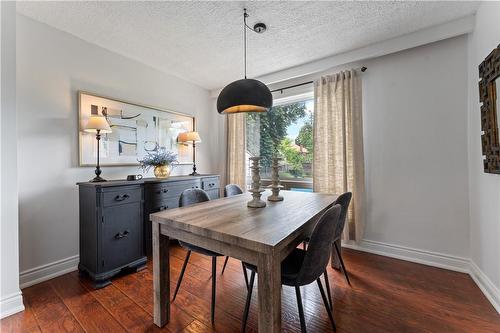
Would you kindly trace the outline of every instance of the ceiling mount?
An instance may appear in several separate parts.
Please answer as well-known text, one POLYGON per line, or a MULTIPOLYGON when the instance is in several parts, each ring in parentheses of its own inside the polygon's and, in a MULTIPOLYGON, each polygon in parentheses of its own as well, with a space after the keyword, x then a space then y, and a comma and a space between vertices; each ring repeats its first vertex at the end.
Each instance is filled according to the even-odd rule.
POLYGON ((254 31, 257 33, 263 33, 267 30, 267 26, 263 23, 259 22, 254 25, 253 30, 254 31))

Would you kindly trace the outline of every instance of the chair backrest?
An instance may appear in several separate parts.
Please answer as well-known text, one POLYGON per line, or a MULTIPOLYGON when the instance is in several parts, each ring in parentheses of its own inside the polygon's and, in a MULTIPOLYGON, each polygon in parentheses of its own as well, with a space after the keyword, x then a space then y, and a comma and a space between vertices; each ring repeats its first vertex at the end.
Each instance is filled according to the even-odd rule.
POLYGON ((341 206, 337 204, 328 209, 319 219, 311 235, 307 251, 306 253, 296 281, 296 285, 305 285, 313 282, 323 274, 328 264, 331 252, 333 235, 340 222, 341 206))
POLYGON ((234 196, 235 195, 242 194, 243 192, 243 191, 238 185, 234 184, 229 184, 225 186, 224 191, 224 197, 234 196))
POLYGON ((200 189, 185 189, 181 194, 179 201, 179 207, 181 207, 196 203, 205 202, 205 201, 209 201, 210 199, 208 195, 204 190, 200 189))
POLYGON ((352 193, 350 192, 345 192, 338 197, 333 204, 335 205, 338 204, 340 205, 342 209, 340 215, 339 221, 340 223, 338 224, 334 234, 333 239, 335 241, 339 239, 341 237, 345 224, 348 213, 348 208, 352 197, 352 193))

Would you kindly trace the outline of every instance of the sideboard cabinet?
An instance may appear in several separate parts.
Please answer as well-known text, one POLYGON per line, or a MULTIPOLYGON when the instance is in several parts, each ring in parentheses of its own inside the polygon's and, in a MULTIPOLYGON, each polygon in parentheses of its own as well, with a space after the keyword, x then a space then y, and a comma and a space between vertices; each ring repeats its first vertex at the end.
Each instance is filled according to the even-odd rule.
POLYGON ((124 270, 138 270, 145 267, 147 260, 147 255, 151 254, 152 246, 152 235, 149 215, 162 210, 178 207, 180 195, 185 189, 196 188, 204 189, 213 200, 220 197, 220 177, 216 175, 201 175, 197 176, 175 176, 165 179, 150 178, 134 181, 110 181, 97 183, 87 182, 78 183, 79 189, 80 241, 80 261, 78 266, 80 273, 86 273, 94 280, 96 289, 110 284, 110 278, 124 270))

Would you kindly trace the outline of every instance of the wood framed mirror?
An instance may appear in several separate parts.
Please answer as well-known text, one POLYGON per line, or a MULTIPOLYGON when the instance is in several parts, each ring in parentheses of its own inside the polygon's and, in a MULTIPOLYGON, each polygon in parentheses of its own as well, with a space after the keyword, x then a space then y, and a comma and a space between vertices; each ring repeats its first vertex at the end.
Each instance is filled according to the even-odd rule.
POLYGON ((479 74, 480 78, 479 85, 479 97, 481 104, 481 126, 482 132, 481 136, 484 171, 490 173, 500 174, 500 139, 499 135, 500 111, 500 45, 492 51, 479 66, 479 74))

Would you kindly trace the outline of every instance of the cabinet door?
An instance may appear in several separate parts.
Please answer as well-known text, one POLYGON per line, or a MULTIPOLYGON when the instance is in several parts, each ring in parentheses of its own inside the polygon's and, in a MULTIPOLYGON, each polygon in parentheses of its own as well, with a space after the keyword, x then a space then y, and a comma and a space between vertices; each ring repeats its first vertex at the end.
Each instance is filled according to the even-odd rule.
POLYGON ((104 212, 103 229, 101 242, 102 246, 102 253, 101 258, 103 263, 102 266, 104 271, 111 270, 127 264, 142 257, 142 202, 135 202, 116 206, 105 207, 104 212))
POLYGON ((219 198, 219 189, 214 189, 210 190, 205 190, 207 193, 210 199, 210 200, 214 200, 219 198))

